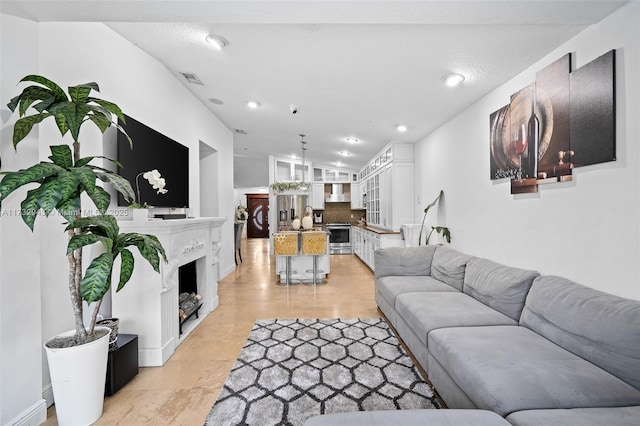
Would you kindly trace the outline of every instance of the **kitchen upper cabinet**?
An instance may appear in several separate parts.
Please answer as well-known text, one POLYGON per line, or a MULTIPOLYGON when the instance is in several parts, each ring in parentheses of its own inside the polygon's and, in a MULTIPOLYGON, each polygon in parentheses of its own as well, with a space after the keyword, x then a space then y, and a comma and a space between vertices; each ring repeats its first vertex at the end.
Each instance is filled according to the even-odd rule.
POLYGON ((325 202, 324 183, 312 183, 312 187, 311 206, 313 210, 325 210, 325 202))
POLYGON ((351 182, 356 172, 350 170, 330 168, 319 166, 315 166, 313 169, 313 182, 344 183, 351 182))
POLYGON ((307 162, 304 168, 304 177, 303 174, 303 168, 301 160, 296 160, 283 158, 273 157, 274 165, 274 177, 273 181, 278 182, 291 182, 302 181, 309 182, 311 178, 311 164, 307 162))
POLYGON ((359 175, 362 179, 360 185, 366 185, 366 198, 367 220, 368 225, 374 226, 390 230, 399 231, 401 224, 414 223, 413 204, 414 180, 413 144, 393 143, 387 146, 377 155, 360 171, 359 175))
POLYGON ((363 199, 362 192, 360 188, 360 184, 357 182, 352 182, 350 191, 351 199, 351 209, 355 210, 364 208, 363 203, 363 199))

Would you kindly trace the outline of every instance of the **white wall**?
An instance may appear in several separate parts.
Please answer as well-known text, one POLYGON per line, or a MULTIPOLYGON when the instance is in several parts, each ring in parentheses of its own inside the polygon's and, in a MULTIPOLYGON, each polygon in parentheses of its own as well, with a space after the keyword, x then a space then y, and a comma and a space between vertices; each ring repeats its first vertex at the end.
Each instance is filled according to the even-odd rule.
MULTIPOLYGON (((40 325, 41 317, 40 267, 37 261, 40 251, 39 231, 32 233, 16 213, 20 208, 20 203, 26 194, 26 190, 22 189, 3 202, 0 224, 0 425, 24 421, 38 424, 46 418, 46 406, 42 396, 42 374, 41 367, 42 357, 40 325)), ((2 159, 2 171, 13 170, 27 167, 38 161, 38 132, 34 132, 19 144, 19 153, 14 150, 11 143, 13 124, 16 120, 5 104, 16 94, 16 82, 23 77, 38 70, 37 46, 38 42, 38 27, 35 23, 0 14, 0 118, 0 155, 2 159)))
MULTIPOLYGON (((128 114, 190 148, 190 186, 191 214, 214 214, 230 217, 223 230, 223 239, 230 242, 221 248, 220 271, 233 270, 233 227, 234 195, 232 182, 233 172, 233 134, 160 63, 102 24, 90 23, 36 23, 2 15, 2 106, 22 89, 15 84, 27 73, 39 73, 65 86, 97 81, 102 91, 96 96, 115 102, 128 114), (208 145, 217 160, 212 163, 204 160, 207 170, 200 173, 200 144, 208 145), (217 188, 212 188, 205 205, 200 204, 201 176, 214 182, 217 188), (24 43, 26 55, 18 55, 18 50, 24 43)), ((41 401, 41 395, 50 382, 41 346, 43 341, 55 334, 74 327, 67 287, 66 239, 59 216, 37 221, 36 229, 40 237, 29 243, 30 231, 19 220, 3 217, 0 223, 2 234, 0 272, 2 319, 1 354, 2 392, 2 416, 0 424, 6 424, 17 416, 23 416, 41 401), (23 248, 34 254, 32 263, 25 259, 23 248)), ((54 123, 43 123, 32 137, 31 151, 22 149, 29 141, 21 142, 20 159, 11 153, 7 107, 2 107, 2 168, 12 170, 22 166, 18 160, 31 164, 39 158, 48 157, 48 145, 62 143, 54 123)), ((83 155, 94 154, 113 156, 114 132, 103 138, 99 132, 88 127, 80 132, 83 155)))
POLYGON ((454 247, 464 252, 514 266, 535 269, 543 273, 563 276, 588 286, 633 299, 640 299, 640 232, 638 224, 640 216, 640 153, 639 149, 640 85, 640 3, 633 2, 597 24, 592 26, 501 87, 494 91, 416 144, 416 189, 420 202, 416 202, 416 220, 422 220, 424 207, 443 189, 446 197, 436 212, 430 212, 427 221, 430 225, 445 225, 451 228, 454 247), (617 119, 617 161, 574 169, 573 182, 541 186, 537 194, 512 196, 508 180, 489 181, 489 115, 509 102, 510 95, 535 80, 535 73, 570 51, 574 56, 574 70, 612 49, 616 49, 617 119))

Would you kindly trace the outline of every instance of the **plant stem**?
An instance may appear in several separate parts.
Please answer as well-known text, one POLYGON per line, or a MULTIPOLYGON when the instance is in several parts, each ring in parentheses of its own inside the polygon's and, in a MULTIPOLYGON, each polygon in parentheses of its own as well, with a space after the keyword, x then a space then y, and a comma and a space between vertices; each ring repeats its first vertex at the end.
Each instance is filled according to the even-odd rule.
MULTIPOLYGON (((87 333, 85 326, 84 328, 81 288, 80 288, 82 277, 82 247, 70 254, 70 260, 73 264, 70 268, 69 285, 70 287, 76 327, 76 333, 82 342, 86 341, 87 333)), ((75 164, 80 157, 80 144, 76 139, 73 143, 73 159, 75 164)), ((69 239, 75 235, 79 235, 82 231, 77 228, 68 232, 69 239)), ((80 204, 80 208, 76 215, 76 220, 82 216, 82 208, 80 204)))

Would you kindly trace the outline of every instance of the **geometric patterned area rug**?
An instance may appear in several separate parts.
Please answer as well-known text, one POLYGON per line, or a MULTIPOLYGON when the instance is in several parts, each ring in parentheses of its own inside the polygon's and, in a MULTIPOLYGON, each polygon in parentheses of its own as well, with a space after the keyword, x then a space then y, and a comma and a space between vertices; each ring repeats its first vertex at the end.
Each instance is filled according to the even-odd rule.
POLYGON ((440 408, 431 388, 422 378, 410 359, 382 318, 357 319, 290 319, 260 320, 256 322, 217 400, 206 419, 205 426, 234 425, 302 425, 307 418, 321 414, 351 411, 440 408))

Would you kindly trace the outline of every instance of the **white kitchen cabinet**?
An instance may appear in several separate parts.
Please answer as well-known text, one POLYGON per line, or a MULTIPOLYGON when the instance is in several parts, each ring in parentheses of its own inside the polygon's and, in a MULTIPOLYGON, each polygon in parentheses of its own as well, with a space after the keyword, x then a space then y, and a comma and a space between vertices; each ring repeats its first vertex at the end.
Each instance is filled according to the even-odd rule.
POLYGON ((283 158, 273 157, 274 165, 274 182, 299 182, 303 181, 308 182, 312 179, 311 172, 311 164, 307 162, 305 164, 303 177, 303 169, 301 160, 296 160, 283 158))
POLYGON ((351 198, 351 209, 355 210, 364 208, 363 203, 363 199, 362 192, 360 188, 360 183, 356 182, 352 182, 350 190, 351 198))
POLYGON ((312 178, 313 182, 340 183, 344 183, 351 182, 356 175, 355 171, 351 170, 330 168, 317 165, 313 167, 313 174, 312 178))
POLYGON ((366 198, 367 220, 368 225, 383 228, 387 230, 399 231, 401 225, 407 223, 414 223, 414 214, 413 198, 414 186, 413 181, 414 177, 413 144, 391 143, 377 155, 360 172, 361 184, 366 185, 366 198))
POLYGON ((353 230, 354 252, 370 269, 375 270, 374 254, 377 249, 391 247, 401 247, 403 244, 400 234, 395 232, 391 233, 387 231, 376 232, 370 228, 355 227, 354 225, 353 230))
POLYGON ((312 183, 312 187, 311 206, 313 210, 325 210, 325 202, 324 183, 312 183))

